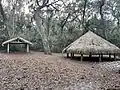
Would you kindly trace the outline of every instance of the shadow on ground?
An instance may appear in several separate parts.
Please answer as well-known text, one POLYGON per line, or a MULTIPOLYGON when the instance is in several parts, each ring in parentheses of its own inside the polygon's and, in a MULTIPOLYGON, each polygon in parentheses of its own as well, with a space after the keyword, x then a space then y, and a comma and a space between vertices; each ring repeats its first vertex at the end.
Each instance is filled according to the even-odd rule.
MULTIPOLYGON (((84 56, 83 61, 92 62, 99 62, 99 57, 85 57, 84 56)), ((100 61, 105 62, 110 62, 115 61, 114 58, 109 59, 108 57, 104 57, 100 59, 102 60, 100 61)), ((69 59, 79 61, 81 60, 81 57, 80 56, 76 56, 72 58, 70 56, 69 59)), ((119 59, 116 59, 116 61, 119 61, 119 59)), ((66 56, 65 58, 67 58, 66 56)))

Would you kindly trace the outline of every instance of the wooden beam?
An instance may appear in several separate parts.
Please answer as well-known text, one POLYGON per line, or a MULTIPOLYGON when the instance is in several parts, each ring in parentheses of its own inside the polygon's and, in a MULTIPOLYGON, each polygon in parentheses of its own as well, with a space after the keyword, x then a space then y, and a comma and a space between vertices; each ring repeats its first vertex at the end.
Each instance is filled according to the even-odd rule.
POLYGON ((25 44, 27 43, 21 42, 10 42, 10 44, 25 44))
POLYGON ((27 44, 27 52, 29 52, 29 44, 27 44))
POLYGON ((7 53, 9 53, 10 48, 10 44, 8 42, 7 47, 7 53))
POLYGON ((81 54, 81 63, 83 60, 83 54, 81 54))

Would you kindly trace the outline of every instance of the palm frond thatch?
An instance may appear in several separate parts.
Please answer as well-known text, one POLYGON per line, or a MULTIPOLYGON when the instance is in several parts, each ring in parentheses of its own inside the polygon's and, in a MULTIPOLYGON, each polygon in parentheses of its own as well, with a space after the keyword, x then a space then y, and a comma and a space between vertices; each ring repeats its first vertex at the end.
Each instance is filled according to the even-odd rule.
POLYGON ((116 54, 120 53, 120 49, 118 47, 111 43, 101 37, 97 35, 91 31, 88 31, 87 33, 82 36, 72 43, 66 47, 63 51, 64 52, 68 53, 72 53, 81 54, 79 53, 84 54, 91 54, 89 53, 95 54, 104 53, 102 54, 107 54, 111 53, 112 54, 116 53, 116 54))

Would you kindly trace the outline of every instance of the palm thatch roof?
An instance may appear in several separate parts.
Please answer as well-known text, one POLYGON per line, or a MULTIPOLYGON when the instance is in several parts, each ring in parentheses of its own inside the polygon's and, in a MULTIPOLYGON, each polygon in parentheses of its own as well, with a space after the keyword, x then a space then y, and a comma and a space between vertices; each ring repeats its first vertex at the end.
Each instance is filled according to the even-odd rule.
POLYGON ((97 54, 101 53, 106 54, 112 53, 111 54, 117 53, 116 54, 120 53, 120 49, 118 47, 111 43, 101 37, 97 35, 91 31, 88 31, 87 33, 82 36, 72 43, 66 47, 63 51, 63 52, 70 53, 82 54, 86 54, 87 55, 91 53, 93 54, 97 54))
POLYGON ((21 42, 32 45, 32 43, 30 41, 26 40, 21 37, 16 37, 14 38, 13 38, 2 43, 2 47, 3 46, 6 44, 16 41, 19 41, 16 43, 20 43, 18 42, 23 43, 21 42))

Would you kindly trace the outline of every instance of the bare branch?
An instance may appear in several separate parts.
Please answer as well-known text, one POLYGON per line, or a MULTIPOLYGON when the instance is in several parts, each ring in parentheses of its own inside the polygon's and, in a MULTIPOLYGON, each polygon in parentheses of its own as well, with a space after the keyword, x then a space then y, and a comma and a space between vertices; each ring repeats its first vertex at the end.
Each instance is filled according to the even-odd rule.
POLYGON ((59 11, 59 9, 57 9, 54 5, 50 5, 55 9, 57 10, 55 11, 59 11))
POLYGON ((49 2, 49 0, 43 0, 43 5, 47 5, 49 2))
POLYGON ((39 4, 39 2, 40 1, 36 0, 37 5, 40 7, 41 7, 39 4))
POLYGON ((69 12, 67 16, 65 20, 64 18, 64 22, 63 20, 61 26, 62 28, 63 30, 63 28, 67 22, 68 18, 70 17, 70 13, 69 12))
POLYGON ((62 0, 61 0, 64 5, 65 6, 66 6, 65 2, 62 0))
POLYGON ((105 0, 101 0, 100 3, 100 11, 101 19, 103 19, 103 7, 105 3, 105 0))
POLYGON ((45 3, 41 6, 40 7, 39 2, 40 1, 36 0, 36 2, 39 7, 36 9, 41 9, 45 7, 49 7, 49 6, 54 4, 58 2, 60 1, 58 0, 53 2, 49 4, 48 5, 49 0, 45 1, 47 2, 45 3))

